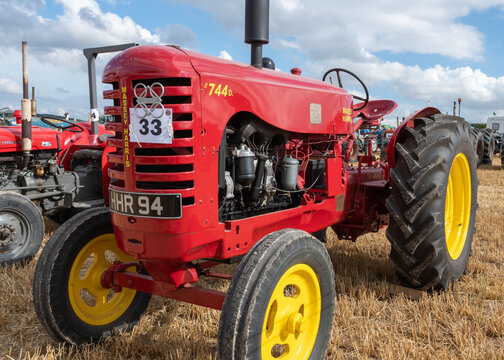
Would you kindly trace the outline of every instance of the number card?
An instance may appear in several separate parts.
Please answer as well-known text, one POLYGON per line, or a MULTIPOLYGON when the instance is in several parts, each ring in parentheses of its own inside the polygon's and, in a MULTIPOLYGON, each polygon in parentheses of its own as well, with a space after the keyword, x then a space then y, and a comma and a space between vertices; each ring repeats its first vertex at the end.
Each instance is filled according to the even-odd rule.
POLYGON ((173 138, 173 113, 172 109, 162 108, 156 108, 155 111, 146 111, 130 108, 130 141, 133 141, 145 143, 151 143, 172 144, 173 138))
POLYGON ((99 113, 98 109, 95 108, 90 110, 89 119, 91 121, 99 121, 99 113))

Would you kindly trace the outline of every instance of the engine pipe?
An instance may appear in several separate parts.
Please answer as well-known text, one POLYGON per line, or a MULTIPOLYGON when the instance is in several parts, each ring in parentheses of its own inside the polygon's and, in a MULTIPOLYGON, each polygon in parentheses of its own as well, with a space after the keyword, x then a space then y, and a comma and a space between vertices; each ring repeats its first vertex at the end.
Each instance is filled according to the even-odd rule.
POLYGON ((23 80, 23 97, 21 100, 21 106, 22 120, 21 124, 22 128, 22 140, 23 162, 23 168, 27 166, 30 158, 30 153, 32 149, 32 125, 31 121, 32 115, 31 102, 29 98, 28 89, 28 75, 27 52, 27 42, 23 40, 22 45, 22 58, 23 80))
POLYGON ((256 172, 254 181, 252 185, 252 191, 251 198, 254 202, 255 201, 259 198, 262 187, 263 177, 265 169, 265 165, 266 161, 269 157, 263 154, 259 154, 258 153, 257 158, 256 172))
POLYGON ((252 45, 251 46, 251 65, 257 68, 261 69, 263 65, 262 50, 262 46, 269 43, 269 0, 246 0, 245 23, 245 43, 252 45))

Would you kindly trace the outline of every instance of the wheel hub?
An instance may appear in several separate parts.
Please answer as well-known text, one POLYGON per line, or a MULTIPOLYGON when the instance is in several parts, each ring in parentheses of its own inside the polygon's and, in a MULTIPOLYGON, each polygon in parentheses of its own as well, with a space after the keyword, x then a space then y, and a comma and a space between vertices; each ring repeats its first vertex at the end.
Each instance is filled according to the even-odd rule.
POLYGON ((1 224, 0 225, 0 248, 5 249, 2 248, 9 247, 9 248, 13 245, 17 243, 16 233, 16 229, 13 225, 4 223, 3 223, 1 224))
POLYGON ((302 314, 298 312, 299 313, 293 314, 289 317, 289 319, 287 324, 287 328, 290 334, 298 334, 302 333, 305 329, 305 325, 304 318, 302 314))
POLYGON ((112 291, 107 283, 102 283, 102 276, 111 266, 114 261, 131 264, 135 259, 119 250, 113 234, 103 234, 89 241, 79 252, 74 259, 70 272, 68 284, 68 294, 71 307, 78 318, 85 323, 94 326, 102 326, 112 323, 122 316, 134 300, 136 294, 135 290, 125 288, 118 292, 112 291))

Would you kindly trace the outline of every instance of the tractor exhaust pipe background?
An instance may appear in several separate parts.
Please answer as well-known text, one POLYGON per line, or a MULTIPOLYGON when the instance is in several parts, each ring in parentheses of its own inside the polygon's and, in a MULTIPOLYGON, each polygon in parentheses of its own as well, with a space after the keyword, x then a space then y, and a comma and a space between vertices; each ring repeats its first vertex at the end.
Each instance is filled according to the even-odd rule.
POLYGON ((262 68, 262 46, 269 43, 269 0, 246 0, 245 19, 245 43, 251 44, 251 65, 260 69, 262 68))
POLYGON ((28 76, 27 53, 27 42, 23 40, 22 45, 22 57, 23 79, 23 97, 21 101, 22 123, 22 140, 23 162, 23 168, 27 165, 30 157, 30 153, 32 149, 32 129, 31 124, 32 113, 31 102, 29 98, 28 89, 28 76))
POLYGON ((31 107, 31 111, 32 117, 36 117, 37 111, 37 106, 36 108, 37 103, 35 99, 35 87, 32 87, 32 92, 31 107))

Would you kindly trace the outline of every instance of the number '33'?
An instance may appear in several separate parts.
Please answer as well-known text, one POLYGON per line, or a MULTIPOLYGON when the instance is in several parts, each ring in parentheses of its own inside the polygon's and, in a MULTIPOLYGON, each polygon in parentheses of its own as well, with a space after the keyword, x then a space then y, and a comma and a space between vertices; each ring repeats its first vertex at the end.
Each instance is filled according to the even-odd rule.
POLYGON ((146 119, 141 119, 139 122, 142 127, 139 131, 141 135, 146 135, 150 133, 155 136, 157 136, 161 135, 162 131, 161 125, 162 125, 161 121, 159 119, 155 119, 151 120, 150 125, 148 120, 146 119), (149 128, 149 124, 150 126, 152 128, 149 128))

